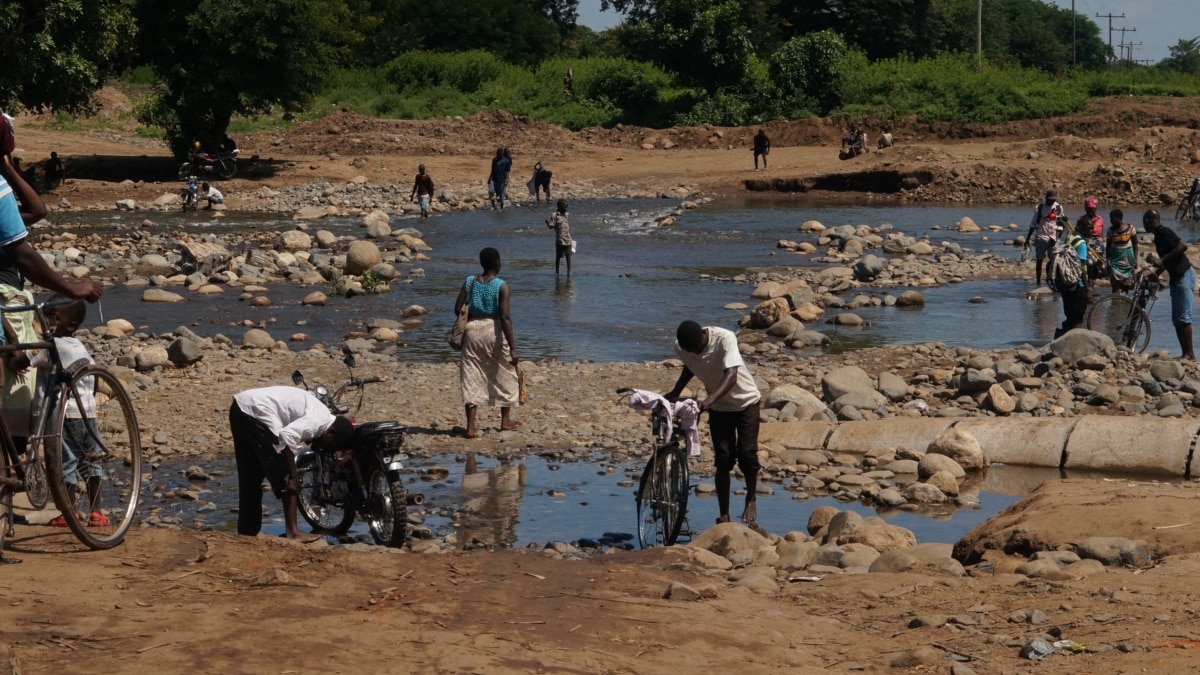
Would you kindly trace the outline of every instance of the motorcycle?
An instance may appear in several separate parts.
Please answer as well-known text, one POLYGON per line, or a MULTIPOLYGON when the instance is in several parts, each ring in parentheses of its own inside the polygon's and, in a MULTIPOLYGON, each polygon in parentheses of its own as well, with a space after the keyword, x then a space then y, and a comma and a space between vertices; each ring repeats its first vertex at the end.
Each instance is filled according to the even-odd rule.
MULTIPOLYGON (((407 506, 424 504, 424 497, 419 494, 409 495, 401 479, 402 461, 406 456, 402 451, 404 428, 396 421, 356 423, 350 449, 341 453, 307 448, 298 453, 296 461, 300 482, 299 511, 316 533, 337 536, 344 536, 357 516, 367 523, 375 543, 391 547, 403 546, 407 530, 407 506)), ((349 379, 332 393, 325 385, 318 384, 310 389, 299 370, 292 372, 293 383, 311 392, 336 415, 355 415, 362 406, 366 384, 380 382, 378 377, 358 378, 354 376, 355 358, 347 348, 342 359, 350 372, 349 379), (344 395, 357 390, 358 400, 353 412, 342 401, 344 395)))
POLYGON ((237 172, 236 157, 239 152, 238 148, 213 154, 200 151, 190 152, 188 161, 183 163, 180 167, 178 176, 180 180, 186 180, 192 177, 208 178, 214 176, 224 179, 231 179, 237 172))
POLYGON ((182 201, 182 211, 196 211, 198 203, 198 184, 193 177, 185 186, 180 189, 180 197, 182 201))

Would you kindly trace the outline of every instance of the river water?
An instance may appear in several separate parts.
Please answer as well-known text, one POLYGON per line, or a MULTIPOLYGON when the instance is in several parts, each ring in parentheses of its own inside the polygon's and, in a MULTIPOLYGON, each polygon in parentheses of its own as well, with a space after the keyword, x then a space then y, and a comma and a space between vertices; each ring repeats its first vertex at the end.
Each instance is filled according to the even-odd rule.
MULTIPOLYGON (((440 215, 424 221, 408 218, 393 221, 393 228, 416 227, 433 250, 430 261, 419 263, 426 278, 394 285, 392 294, 349 299, 333 297, 325 308, 302 307, 298 300, 311 290, 283 284, 269 293, 277 304, 265 309, 248 307, 233 291, 214 297, 186 293, 189 302, 170 305, 141 303, 141 289, 112 288, 106 292, 103 309, 107 318, 121 316, 153 332, 167 332, 184 323, 201 335, 241 334, 234 321, 275 319, 271 331, 278 339, 302 331, 318 342, 335 343, 373 317, 395 318, 410 303, 430 309, 426 326, 407 332, 399 356, 415 360, 445 360, 451 357, 442 340, 453 320, 452 303, 463 278, 478 271, 477 254, 486 245, 500 250, 504 266, 502 274, 511 287, 514 324, 522 357, 616 361, 654 360, 669 357, 674 328, 685 317, 707 324, 735 326, 737 313, 722 308, 733 301, 751 304, 751 285, 726 281, 752 267, 820 265, 803 256, 786 255, 774 246, 779 239, 815 240, 798 232, 798 224, 814 218, 826 225, 891 225, 897 231, 939 242, 953 241, 975 254, 989 252, 1016 262, 1020 250, 1003 242, 1025 231, 1031 209, 987 206, 879 206, 816 204, 794 199, 748 201, 726 201, 687 211, 674 227, 657 227, 652 220, 673 210, 677 202, 664 200, 605 200, 576 202, 571 208, 571 230, 579 245, 571 279, 554 276, 553 235, 544 225, 552 209, 525 207, 440 215), (965 215, 982 226, 1018 224, 1016 231, 963 234, 949 229, 965 215)), ((978 281, 921 289, 927 306, 916 311, 882 307, 854 310, 870 324, 856 329, 811 326, 830 335, 834 351, 885 345, 937 341, 986 349, 1045 343, 1063 317, 1058 299, 1028 300, 1031 281, 978 281), (986 299, 984 304, 967 303, 974 295, 986 299)), ((287 217, 236 213, 215 222, 203 214, 153 213, 156 228, 222 232, 252 227, 277 231, 295 226, 287 217)), ((61 224, 87 229, 139 223, 146 214, 66 215, 61 224)), ((1154 308, 1151 348, 1175 348, 1166 293, 1154 308)), ((357 218, 326 218, 312 225, 340 235, 362 235, 357 218)), ((1200 235, 1195 229, 1170 222, 1186 240, 1200 235)))

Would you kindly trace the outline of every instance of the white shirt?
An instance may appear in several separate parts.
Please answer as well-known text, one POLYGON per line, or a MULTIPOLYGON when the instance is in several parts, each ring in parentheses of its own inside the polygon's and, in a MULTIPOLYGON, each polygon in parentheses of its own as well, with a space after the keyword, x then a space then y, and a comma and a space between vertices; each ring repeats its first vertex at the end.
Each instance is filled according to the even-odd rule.
POLYGON ((320 400, 303 389, 289 386, 276 386, 247 390, 234 396, 234 400, 243 412, 265 424, 278 439, 274 447, 277 452, 281 452, 286 448, 297 451, 327 431, 334 421, 334 416, 320 400))
MULTIPOLYGON (((94 377, 89 376, 80 380, 79 398, 83 405, 82 415, 73 395, 68 397, 66 405, 66 417, 74 419, 94 419, 96 415, 95 388, 94 377)), ((84 345, 75 337, 55 337, 54 344, 64 368, 68 368, 79 360, 90 364, 95 363, 84 345)), ((30 354, 30 367, 39 368, 52 365, 48 350, 39 349, 30 354)), ((44 394, 45 382, 39 377, 39 394, 44 394)))
POLYGON ((223 194, 214 187, 210 187, 207 193, 203 198, 210 199, 223 200, 223 194))
POLYGON ((713 392, 720 383, 727 368, 738 368, 737 378, 732 388, 723 396, 710 406, 713 410, 724 412, 736 412, 758 402, 760 398, 760 394, 752 376, 745 364, 738 349, 736 337, 731 331, 717 327, 705 327, 708 343, 704 351, 699 354, 686 351, 676 341, 675 346, 676 354, 688 369, 702 381, 707 391, 713 392))

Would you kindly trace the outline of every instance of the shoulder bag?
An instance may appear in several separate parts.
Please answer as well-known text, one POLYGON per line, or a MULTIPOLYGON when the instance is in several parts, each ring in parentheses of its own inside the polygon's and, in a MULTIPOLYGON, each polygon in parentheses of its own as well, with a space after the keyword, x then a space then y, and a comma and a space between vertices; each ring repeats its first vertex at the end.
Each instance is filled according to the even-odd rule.
POLYGON ((472 277, 468 285, 464 285, 466 292, 465 299, 454 324, 447 336, 447 340, 450 347, 458 351, 462 350, 472 296, 474 282, 476 278, 472 277))

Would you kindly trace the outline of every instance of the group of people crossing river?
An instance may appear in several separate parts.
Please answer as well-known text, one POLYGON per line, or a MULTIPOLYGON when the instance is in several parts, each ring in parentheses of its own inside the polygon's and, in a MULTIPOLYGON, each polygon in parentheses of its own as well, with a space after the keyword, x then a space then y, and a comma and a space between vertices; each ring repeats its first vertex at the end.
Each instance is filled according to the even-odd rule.
MULTIPOLYGON (((1054 188, 1046 190, 1044 201, 1035 207, 1024 245, 1027 252, 1032 247, 1035 257, 1035 282, 1040 287, 1043 282, 1043 264, 1046 268, 1046 281, 1062 298, 1065 319, 1054 338, 1082 325, 1087 308, 1094 296, 1095 283, 1106 276, 1113 293, 1127 293, 1133 288, 1139 256, 1137 232, 1120 209, 1110 210, 1108 229, 1097 210, 1097 201, 1089 196, 1084 199, 1084 212, 1072 226, 1054 188), (1073 264, 1079 269, 1077 276, 1060 270, 1071 269, 1073 264)), ((1196 271, 1187 257, 1187 244, 1171 229, 1163 225, 1160 212, 1149 208, 1142 216, 1144 231, 1153 237, 1155 255, 1146 257, 1153 263, 1148 273, 1160 278, 1164 270, 1168 275, 1171 303, 1171 318, 1184 360, 1194 361, 1192 318, 1197 282, 1196 271)))

